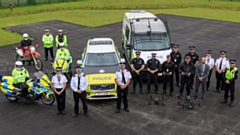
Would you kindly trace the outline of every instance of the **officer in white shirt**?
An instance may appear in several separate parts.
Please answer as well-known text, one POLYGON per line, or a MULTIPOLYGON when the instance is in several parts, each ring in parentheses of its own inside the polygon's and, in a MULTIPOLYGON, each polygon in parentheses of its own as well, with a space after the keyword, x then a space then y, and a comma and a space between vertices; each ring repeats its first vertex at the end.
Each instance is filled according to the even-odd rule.
POLYGON ((60 114, 64 115, 66 114, 65 111, 65 105, 66 91, 65 91, 67 84, 67 80, 65 76, 66 75, 62 75, 62 69, 58 67, 56 69, 56 74, 53 76, 51 81, 53 90, 54 90, 56 99, 57 101, 57 106, 58 110, 57 115, 61 115, 60 114))
POLYGON ((87 117, 89 116, 88 113, 88 107, 86 101, 86 90, 88 87, 88 82, 85 76, 83 75, 81 75, 82 69, 83 68, 77 67, 76 68, 76 74, 72 77, 71 81, 70 86, 73 91, 74 103, 75 101, 74 110, 74 114, 73 112, 72 117, 74 117, 78 115, 79 111, 79 98, 81 99, 83 106, 84 115, 87 117))
POLYGON ((213 68, 214 68, 214 63, 215 65, 214 61, 215 62, 214 58, 212 58, 211 53, 212 55, 212 51, 211 50, 207 50, 206 63, 209 65, 210 69, 208 77, 207 86, 206 90, 209 91, 210 83, 211 76, 213 68))
POLYGON ((221 56, 219 56, 221 57, 217 59, 215 63, 216 72, 216 76, 217 82, 215 92, 217 92, 221 93, 222 90, 223 92, 224 88, 223 76, 226 68, 230 66, 229 63, 229 61, 226 57, 226 51, 220 51, 221 56))
POLYGON ((129 112, 128 105, 127 94, 128 96, 128 87, 130 83, 130 81, 132 77, 131 78, 131 73, 127 70, 125 68, 125 64, 121 64, 120 66, 120 70, 116 71, 115 82, 117 86, 117 97, 118 95, 117 102, 117 106, 116 113, 119 113, 120 111, 121 105, 121 101, 123 97, 124 110, 127 112, 129 112))

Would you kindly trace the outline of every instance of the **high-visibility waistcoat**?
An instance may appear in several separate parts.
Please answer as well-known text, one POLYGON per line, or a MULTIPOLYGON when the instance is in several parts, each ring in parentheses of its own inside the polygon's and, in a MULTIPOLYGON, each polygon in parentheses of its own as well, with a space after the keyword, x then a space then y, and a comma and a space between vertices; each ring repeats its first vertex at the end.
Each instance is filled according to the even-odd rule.
POLYGON ((235 67, 231 70, 230 71, 230 67, 229 67, 227 68, 226 69, 226 75, 225 76, 227 80, 230 80, 234 78, 235 76, 235 72, 239 69, 235 67))

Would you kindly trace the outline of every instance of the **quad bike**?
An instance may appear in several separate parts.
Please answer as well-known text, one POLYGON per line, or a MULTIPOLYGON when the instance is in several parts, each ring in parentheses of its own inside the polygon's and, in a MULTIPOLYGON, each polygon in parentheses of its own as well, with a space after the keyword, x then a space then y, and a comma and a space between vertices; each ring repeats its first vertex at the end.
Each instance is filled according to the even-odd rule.
POLYGON ((26 61, 33 61, 36 69, 38 70, 42 70, 43 66, 43 64, 40 58, 39 59, 40 55, 41 54, 36 51, 36 48, 38 48, 38 44, 34 44, 36 45, 26 46, 22 48, 20 48, 16 47, 15 49, 17 53, 16 58, 17 62, 18 60, 23 62, 24 64, 25 62, 26 61))
MULTIPOLYGON (((25 98, 32 101, 41 99, 41 100, 44 104, 49 105, 53 104, 55 100, 54 94, 51 89, 51 83, 47 75, 40 71, 34 73, 35 78, 27 80, 26 83, 28 87, 28 93, 26 97, 23 97, 25 98)), ((0 89, 5 95, 8 100, 12 102, 17 102, 20 98, 24 98, 20 95, 23 93, 21 93, 22 89, 20 85, 20 87, 15 87, 13 83, 14 79, 12 76, 6 76, 0 75, 1 79, 0 89)))

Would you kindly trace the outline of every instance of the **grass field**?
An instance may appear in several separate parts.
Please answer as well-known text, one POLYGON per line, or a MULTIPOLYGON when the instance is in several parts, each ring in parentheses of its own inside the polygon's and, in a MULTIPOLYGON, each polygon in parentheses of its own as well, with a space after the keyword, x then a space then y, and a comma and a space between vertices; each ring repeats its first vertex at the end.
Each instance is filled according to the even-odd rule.
MULTIPOLYGON (((125 0, 121 0, 117 2, 114 0, 82 0, 84 1, 76 2, 62 3, 46 5, 33 6, 14 8, 14 12, 10 12, 9 9, 0 9, 0 28, 2 28, 19 25, 39 22, 51 20, 60 20, 91 27, 95 27, 122 21, 124 13, 130 9, 145 9, 153 13, 158 14, 162 13, 201 18, 217 20, 235 22, 240 22, 240 3, 236 2, 226 2, 214 1, 208 2, 208 0, 178 0, 177 4, 174 0, 130 0, 132 1, 125 0)), ((16 34, 0 29, 0 46, 2 46, 17 43, 21 40, 21 35, 16 34)))

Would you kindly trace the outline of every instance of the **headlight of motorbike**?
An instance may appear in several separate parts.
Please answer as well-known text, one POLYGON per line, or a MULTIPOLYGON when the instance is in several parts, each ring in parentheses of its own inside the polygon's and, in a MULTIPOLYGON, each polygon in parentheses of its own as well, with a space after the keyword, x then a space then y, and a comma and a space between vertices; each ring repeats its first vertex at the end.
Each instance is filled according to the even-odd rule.
POLYGON ((35 51, 35 47, 30 47, 30 49, 32 52, 35 51))

